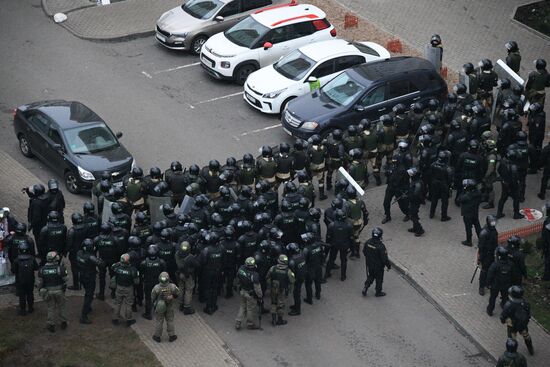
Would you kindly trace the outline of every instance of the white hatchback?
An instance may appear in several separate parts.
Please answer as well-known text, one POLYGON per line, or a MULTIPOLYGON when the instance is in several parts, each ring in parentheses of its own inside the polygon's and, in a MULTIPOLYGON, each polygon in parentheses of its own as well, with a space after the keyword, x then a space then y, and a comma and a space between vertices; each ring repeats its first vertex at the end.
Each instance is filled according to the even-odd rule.
POLYGON ((331 39, 336 36, 336 30, 328 21, 324 12, 313 5, 292 3, 259 10, 241 21, 225 32, 216 34, 209 39, 202 48, 200 57, 201 65, 212 76, 218 79, 230 79, 241 85, 245 82, 249 74, 262 67, 271 64, 284 55, 302 46, 319 41, 331 39))
POLYGON ((304 46, 288 54, 275 63, 265 67, 250 74, 244 86, 244 99, 253 107, 265 113, 272 114, 277 114, 282 112, 289 101, 299 96, 310 92, 310 82, 318 82, 322 86, 328 82, 340 72, 356 65, 385 59, 390 57, 390 53, 383 47, 373 42, 351 42, 340 39, 335 39, 315 43, 304 46))

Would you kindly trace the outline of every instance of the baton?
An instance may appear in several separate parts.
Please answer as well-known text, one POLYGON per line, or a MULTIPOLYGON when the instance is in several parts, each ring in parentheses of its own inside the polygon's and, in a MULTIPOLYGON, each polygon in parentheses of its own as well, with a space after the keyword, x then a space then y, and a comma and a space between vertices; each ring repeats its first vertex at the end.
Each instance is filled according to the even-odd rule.
POLYGON ((479 267, 477 264, 476 267, 472 276, 470 283, 473 283, 473 281, 479 268, 479 267))

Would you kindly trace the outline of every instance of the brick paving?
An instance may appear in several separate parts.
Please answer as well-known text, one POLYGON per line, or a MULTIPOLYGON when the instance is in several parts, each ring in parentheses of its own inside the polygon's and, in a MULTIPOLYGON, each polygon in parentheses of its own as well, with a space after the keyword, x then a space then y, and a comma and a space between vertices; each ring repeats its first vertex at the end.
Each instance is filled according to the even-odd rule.
POLYGON ((84 0, 42 0, 42 5, 45 13, 51 16, 59 12, 65 13, 79 9, 89 7, 96 6, 96 1, 84 0))

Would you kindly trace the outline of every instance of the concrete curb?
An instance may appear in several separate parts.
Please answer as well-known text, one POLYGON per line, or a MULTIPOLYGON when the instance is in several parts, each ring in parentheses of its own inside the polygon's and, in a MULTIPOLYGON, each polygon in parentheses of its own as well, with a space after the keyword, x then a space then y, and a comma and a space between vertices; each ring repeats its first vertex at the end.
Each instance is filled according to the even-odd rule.
POLYGON ((397 272, 401 276, 422 296, 431 304, 454 326, 457 331, 464 336, 480 350, 483 356, 493 363, 497 363, 497 359, 479 342, 453 317, 421 286, 414 279, 409 273, 406 267, 394 260, 390 259, 392 266, 397 272))
POLYGON ((155 34, 155 30, 140 32, 117 36, 101 38, 95 37, 90 37, 79 33, 63 23, 57 24, 64 28, 72 34, 78 38, 99 43, 120 42, 128 41, 136 39, 149 37, 155 34))
POLYGON ((526 30, 543 39, 549 42, 550 42, 550 36, 548 36, 534 29, 519 21, 514 18, 516 13, 517 13, 518 8, 526 5, 527 4, 523 4, 515 7, 510 17, 511 22, 516 25, 526 30))
MULTIPOLYGON (((41 0, 42 7, 47 16, 52 17, 55 13, 47 6, 48 0, 41 0)), ((90 4, 85 6, 82 6, 68 10, 63 13, 67 14, 73 11, 82 9, 90 7, 96 6, 95 4, 90 2, 90 4)))

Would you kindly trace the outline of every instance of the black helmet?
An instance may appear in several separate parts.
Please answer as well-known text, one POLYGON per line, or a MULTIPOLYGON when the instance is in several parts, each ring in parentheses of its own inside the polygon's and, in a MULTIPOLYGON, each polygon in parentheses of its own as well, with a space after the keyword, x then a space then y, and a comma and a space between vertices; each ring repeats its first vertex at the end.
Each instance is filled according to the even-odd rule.
POLYGON ((362 131, 369 130, 370 130, 373 125, 372 121, 370 119, 364 118, 365 119, 361 119, 359 125, 357 126, 360 126, 362 131))
POLYGON ((469 150, 472 151, 477 151, 479 147, 479 144, 477 140, 473 139, 469 141, 469 150))
POLYGON ((27 226, 25 223, 19 222, 18 222, 15 227, 15 233, 18 235, 25 235, 27 231, 27 226))
POLYGON ((277 240, 281 239, 283 235, 283 231, 276 227, 272 227, 269 232, 269 238, 273 240, 277 240))
POLYGON ((252 190, 250 187, 250 186, 243 185, 240 190, 239 194, 244 197, 250 199, 252 196, 252 190))
POLYGON ((309 212, 310 218, 316 221, 319 221, 321 217, 321 210, 317 207, 313 207, 309 209, 309 212))
POLYGON ((311 144, 316 146, 321 144, 321 137, 317 134, 313 134, 309 139, 311 142, 311 144))
POLYGON ((451 129, 453 130, 457 130, 461 129, 461 125, 458 121, 454 120, 452 120, 450 126, 451 124, 451 129))
POLYGON ((197 176, 199 175, 200 171, 200 169, 198 165, 197 164, 193 164, 189 167, 189 171, 190 175, 197 176))
POLYGON ((518 131, 516 134, 516 140, 519 141, 527 141, 527 134, 523 131, 518 131))
POLYGON ((300 248, 299 248, 298 244, 294 243, 289 243, 286 247, 286 249, 287 253, 292 255, 293 254, 297 254, 300 252, 300 248))
POLYGON ((486 218, 486 222, 487 226, 491 228, 495 228, 496 226, 497 220, 496 216, 492 215, 488 215, 486 218))
POLYGON ((463 65, 463 72, 467 75, 468 75, 473 72, 474 72, 474 65, 472 63, 468 62, 463 65))
POLYGON ((483 70, 491 70, 493 67, 492 61, 489 59, 485 59, 487 58, 483 59, 478 63, 479 67, 483 70))
POLYGON ((506 48, 508 52, 517 52, 519 50, 517 42, 513 41, 510 41, 505 44, 505 48, 506 48))
POLYGON ((283 154, 288 154, 290 151, 290 145, 288 143, 284 142, 279 144, 279 152, 283 154))
MULTIPOLYGON (((406 106, 402 103, 397 103, 392 109, 395 114, 398 115, 404 114, 406 111, 406 106)), ((362 119, 361 121, 363 121, 362 119)))
POLYGON ((342 130, 338 129, 336 129, 332 131, 332 137, 336 140, 338 141, 342 139, 342 130))
POLYGON ((283 199, 281 203, 281 212, 291 212, 293 208, 292 204, 287 200, 285 200, 283 199))
POLYGON ((135 216, 135 220, 136 224, 141 224, 139 225, 146 223, 147 219, 147 217, 144 212, 140 211, 138 211, 135 216))
POLYGON ((141 241, 139 237, 135 236, 130 236, 128 239, 128 247, 130 248, 134 248, 134 249, 142 247, 141 246, 141 241))
POLYGON ((25 240, 24 240, 19 243, 17 248, 20 255, 21 254, 26 255, 26 254, 30 254, 30 244, 25 240))
POLYGON ((508 338, 506 342, 506 351, 510 353, 515 353, 517 352, 518 344, 517 340, 512 338, 508 338))
POLYGON ((393 119, 391 115, 385 114, 380 117, 380 123, 381 121, 384 126, 391 126, 393 123, 393 119))
POLYGON ((223 218, 219 213, 216 212, 211 215, 210 220, 211 224, 216 227, 219 227, 223 226, 224 223, 223 218))
POLYGON ((459 84, 455 84, 453 88, 453 91, 458 95, 466 94, 467 92, 467 87, 462 83, 457 83, 459 84))
POLYGON ((107 235, 111 233, 112 229, 111 225, 107 223, 102 223, 100 227, 100 233, 103 235, 107 235))
POLYGON ((418 102, 417 102, 413 104, 412 104, 411 108, 412 108, 413 113, 418 114, 422 114, 424 110, 424 108, 422 104, 418 102))
POLYGON ((83 224, 83 218, 82 214, 78 213, 73 213, 71 216, 71 220, 73 225, 83 224))
POLYGON ((240 232, 244 233, 252 230, 252 224, 250 221, 246 220, 242 220, 242 221, 237 222, 237 228, 238 228, 240 232))
POLYGON ((546 68, 547 64, 545 60, 543 59, 538 59, 534 62, 537 70, 544 70, 546 68))
POLYGON ((503 117, 507 120, 517 120, 517 116, 518 118, 516 111, 512 108, 507 108, 509 109, 505 109, 503 113, 503 117))
POLYGON ((95 207, 93 203, 88 201, 86 201, 83 206, 84 215, 85 214, 91 214, 95 211, 95 207))
POLYGON ((301 236, 300 236, 303 243, 306 244, 306 245, 314 242, 315 238, 314 234, 310 232, 306 232, 306 233, 301 234, 301 236))
POLYGON ((198 227, 195 223, 191 222, 188 222, 184 224, 184 229, 190 234, 195 234, 199 232, 199 228, 198 227))
POLYGON ((182 164, 178 161, 173 161, 172 163, 171 161, 170 169, 175 172, 176 171, 182 171, 183 169, 183 168, 182 164))
POLYGON ((161 206, 161 209, 163 213, 165 216, 169 215, 174 214, 174 209, 172 205, 167 203, 161 206))
POLYGON ((162 225, 161 221, 157 221, 153 224, 152 228, 152 232, 156 235, 159 236, 163 228, 164 230, 163 223, 162 225))
POLYGON ((295 184, 291 181, 287 181, 284 185, 284 192, 287 193, 293 193, 297 191, 297 188, 295 184))
POLYGON ((212 231, 211 231, 207 233, 205 237, 206 243, 209 245, 213 245, 218 243, 220 238, 219 239, 219 235, 216 232, 212 231))
POLYGON ((48 188, 49 190, 54 192, 58 191, 59 187, 58 181, 54 179, 50 179, 48 182, 48 188))
POLYGON ((131 170, 131 177, 136 179, 139 178, 143 177, 143 170, 139 167, 133 167, 131 170))
POLYGON ((220 165, 219 161, 215 160, 210 160, 208 166, 209 170, 212 171, 219 171, 220 167, 220 165))
POLYGON ((442 150, 438 152, 437 158, 439 162, 446 162, 447 158, 447 152, 442 150))
POLYGON ((434 47, 441 45, 441 37, 437 34, 433 34, 435 35, 432 35, 430 40, 430 44, 434 47))
POLYGON ((375 227, 372 231, 372 237, 375 238, 382 238, 383 232, 383 230, 379 227, 375 227))
POLYGON ((236 216, 237 215, 240 213, 241 213, 242 208, 240 204, 241 203, 235 202, 231 204, 229 208, 230 208, 231 213, 236 216))
POLYGON ((163 241, 169 241, 169 240, 171 236, 171 232, 168 228, 164 228, 160 233, 160 239, 163 241))
POLYGON ((147 250, 147 253, 149 258, 155 258, 158 254, 158 250, 159 252, 158 246, 154 244, 151 245, 150 244, 147 250))
POLYGON ((103 180, 109 180, 111 179, 111 175, 109 171, 103 171, 100 176, 100 179, 103 180))
POLYGON ((303 182, 307 182, 309 179, 309 177, 306 171, 304 170, 299 170, 296 175, 298 179, 298 182, 303 183, 303 182))
POLYGON ((421 146, 427 147, 431 146, 432 142, 432 138, 430 135, 424 134, 419 137, 419 142, 423 145, 421 146))
POLYGON ((485 107, 481 105, 475 104, 472 108, 473 113, 478 116, 483 116, 486 112, 486 111, 485 107))
MULTIPOLYGON (((420 132, 423 134, 432 136, 435 132, 434 125, 431 123, 427 123, 420 128, 420 132)), ((435 115, 431 115, 428 119, 429 122, 432 117, 436 117, 435 115)))
POLYGON ((502 90, 511 88, 511 83, 509 79, 508 78, 504 78, 499 80, 499 85, 502 90))
POLYGON ((514 149, 510 147, 509 147, 506 152, 506 157, 511 160, 513 161, 517 159, 517 151, 514 149))
POLYGON ((100 182, 100 187, 99 185, 100 190, 102 193, 106 193, 110 191, 111 187, 111 185, 109 181, 105 180, 102 179, 100 182))
POLYGON ((523 297, 524 293, 524 291, 522 287, 517 285, 512 285, 508 290, 508 294, 511 298, 516 299, 520 299, 523 297))
POLYGON ((115 199, 118 200, 123 198, 125 194, 124 189, 124 187, 120 186, 122 187, 113 187, 112 190, 112 194, 115 199))
POLYGON ((225 198, 229 198, 231 197, 231 193, 229 189, 229 187, 224 185, 225 186, 220 186, 219 190, 221 197, 225 198))
POLYGON ((451 104, 453 104, 457 102, 457 97, 456 93, 452 92, 449 92, 447 96, 447 102, 451 104))
POLYGON ((436 99, 433 98, 428 101, 428 109, 431 111, 436 111, 439 107, 439 101, 436 99))
POLYGON ((331 203, 331 207, 335 209, 342 209, 343 207, 343 200, 340 198, 334 198, 331 203))
POLYGON ((272 149, 270 146, 264 145, 261 149, 261 153, 262 157, 267 158, 271 157, 273 156, 272 149))
POLYGON ((226 165, 229 167, 236 167, 237 163, 236 159, 233 157, 228 157, 226 160, 226 165))
POLYGON ((161 179, 162 177, 161 171, 160 168, 155 166, 155 167, 150 168, 149 174, 152 179, 161 179))
POLYGON ((346 194, 348 199, 356 199, 357 195, 357 191, 356 190, 352 185, 348 185, 346 189, 346 194))
POLYGON ((462 182, 463 188, 467 190, 471 188, 475 187, 476 183, 474 179, 466 179, 462 180, 462 182))
POLYGON ((409 177, 414 178, 418 176, 419 176, 420 173, 416 167, 412 167, 407 170, 407 175, 408 173, 409 177))
POLYGON ((92 239, 88 238, 87 238, 85 239, 84 239, 81 246, 83 251, 86 252, 94 252, 94 243, 92 239))
POLYGON ((208 205, 209 201, 208 197, 202 193, 195 198, 195 204, 199 207, 203 207, 207 205, 208 205))
MULTIPOLYGON (((304 150, 306 146, 306 142, 303 139, 297 138, 293 146, 295 150, 299 151, 304 150)), ((319 141, 320 143, 320 140, 319 141)))
POLYGON ((341 193, 339 192, 344 192, 348 185, 349 185, 348 181, 344 178, 340 178, 342 179, 337 180, 335 184, 335 192, 341 193))
POLYGON ((349 127, 348 125, 347 132, 348 136, 356 136, 358 132, 357 130, 357 126, 355 125, 350 125, 349 127))
POLYGON ((253 154, 247 153, 243 155, 243 164, 248 164, 250 165, 254 164, 254 159, 252 155, 253 154))
POLYGON ((259 247, 262 252, 265 253, 269 250, 270 245, 268 241, 266 240, 264 240, 260 242, 259 247))
POLYGON ((304 197, 301 197, 299 201, 299 207, 304 210, 309 208, 310 204, 310 200, 308 198, 304 197))
POLYGON ((235 235, 235 229, 233 226, 229 225, 225 227, 224 228, 224 234, 225 238, 230 239, 234 239, 235 235))
POLYGON ((189 222, 190 218, 188 215, 181 213, 179 214, 178 214, 176 218, 177 222, 178 225, 182 226, 186 223, 189 222))
POLYGON ((33 184, 32 190, 35 196, 39 196, 44 194, 45 192, 45 187, 41 184, 35 184, 34 186, 33 184))
POLYGON ((513 86, 512 89, 513 94, 519 97, 523 95, 524 89, 522 85, 517 84, 513 86))
POLYGON ((358 160, 362 158, 363 154, 363 153, 361 148, 354 148, 349 151, 349 154, 353 159, 358 160))
POLYGON ((121 204, 117 202, 115 202, 111 204, 111 210, 113 214, 118 214, 122 213, 123 209, 121 204))
POLYGON ((499 246, 496 251, 497 258, 501 260, 507 259, 508 257, 508 253, 509 253, 507 249, 503 247, 499 246))
POLYGON ((405 141, 400 141, 398 144, 398 148, 401 152, 405 152, 408 148, 409 146, 407 142, 405 141))
POLYGON ((347 217, 347 216, 344 210, 340 209, 337 209, 335 212, 335 216, 336 220, 342 221, 346 219, 347 217))
POLYGON ((513 235, 509 237, 507 241, 508 248, 509 248, 517 250, 520 248, 521 244, 522 241, 520 237, 516 235, 513 235))
POLYGON ((255 212, 262 212, 266 210, 267 206, 267 202, 264 197, 261 196, 257 198, 252 205, 252 209, 253 208, 255 212))
POLYGON ((529 111, 532 113, 538 113, 542 111, 542 105, 540 103, 536 102, 529 106, 529 111))
POLYGON ((47 216, 47 221, 50 222, 56 223, 59 222, 60 218, 60 216, 58 212, 56 211, 50 211, 47 216))

